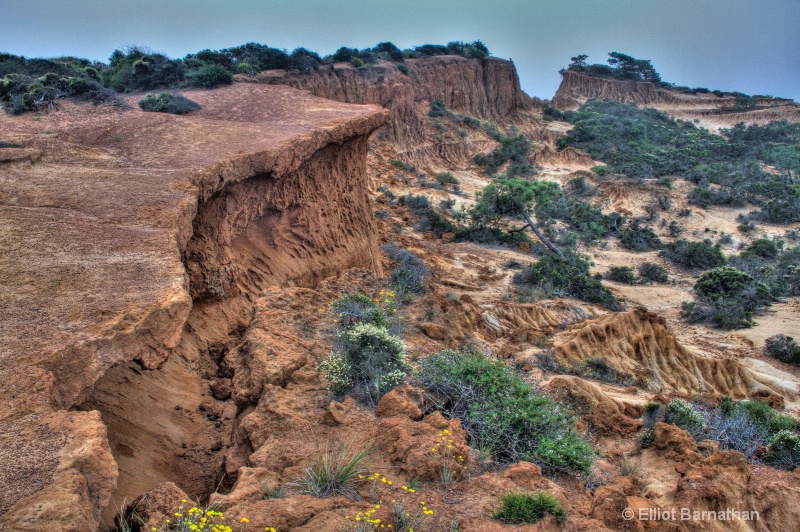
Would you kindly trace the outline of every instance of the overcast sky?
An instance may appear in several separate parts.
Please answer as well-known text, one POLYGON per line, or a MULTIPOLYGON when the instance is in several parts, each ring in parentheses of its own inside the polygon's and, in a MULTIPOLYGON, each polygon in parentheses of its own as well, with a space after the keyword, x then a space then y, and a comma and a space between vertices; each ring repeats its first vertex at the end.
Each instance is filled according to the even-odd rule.
POLYGON ((364 48, 388 40, 403 48, 421 44, 484 40, 494 56, 514 59, 525 91, 531 95, 550 99, 559 85, 558 69, 568 65, 570 57, 585 52, 591 62, 605 62, 607 53, 615 50, 652 61, 664 80, 684 85, 800 99, 800 0, 295 0, 0 0, 0 50, 30 57, 72 55, 106 61, 114 49, 137 43, 176 58, 206 48, 218 49, 253 41, 291 50, 301 45, 326 55, 341 46, 364 48))

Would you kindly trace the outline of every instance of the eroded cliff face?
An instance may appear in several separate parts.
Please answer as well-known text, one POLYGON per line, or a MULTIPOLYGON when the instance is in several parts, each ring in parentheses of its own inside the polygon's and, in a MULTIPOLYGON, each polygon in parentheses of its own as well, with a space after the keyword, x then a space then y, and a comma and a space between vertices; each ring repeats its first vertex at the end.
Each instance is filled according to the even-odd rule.
POLYGON ((711 93, 684 94, 659 87, 652 83, 611 79, 589 76, 579 72, 566 71, 562 75, 562 81, 551 103, 560 110, 575 110, 590 99, 609 99, 644 107, 653 107, 664 111, 676 117, 691 120, 697 119, 705 126, 713 129, 721 127, 730 127, 740 122, 764 124, 774 120, 783 120, 796 121, 800 120, 800 105, 788 99, 764 97, 757 100, 756 109, 749 111, 735 112, 736 99, 732 96, 717 96, 711 93))
MULTIPOLYGON (((121 487, 138 470, 179 475, 174 445, 215 424, 181 413, 185 406, 197 408, 210 384, 201 368, 211 364, 210 346, 220 346, 249 321, 248 298, 270 284, 293 283, 312 286, 318 278, 355 266, 381 271, 366 184, 366 138, 388 118, 380 108, 325 101, 288 87, 236 85, 215 91, 199 91, 191 96, 205 108, 189 118, 69 104, 48 116, 1 117, 4 132, 18 144, 41 152, 41 160, 13 158, 3 163, 2 228, 9 251, 0 261, 5 314, 0 325, 0 394, 3 398, 0 473, 0 530, 95 530, 116 486, 118 460, 129 458, 119 472, 121 487), (175 353, 179 353, 162 379, 140 370, 159 368, 175 353), (176 427, 163 435, 153 422, 176 427)), ((134 480, 146 486, 147 474, 134 480)))
POLYGON ((240 81, 274 84, 283 84, 309 90, 315 95, 343 102, 364 104, 375 103, 387 108, 391 115, 389 123, 377 132, 377 139, 389 142, 396 148, 399 158, 408 163, 422 165, 439 161, 444 165, 462 165, 478 153, 490 149, 495 144, 484 135, 449 138, 428 114, 431 101, 441 99, 450 111, 505 125, 526 123, 525 119, 539 104, 521 90, 518 76, 512 62, 496 58, 468 59, 458 56, 439 56, 408 60, 403 64, 408 73, 401 72, 397 63, 381 61, 362 71, 346 62, 325 66, 312 73, 288 72, 280 70, 262 72, 253 78, 239 77, 240 81))

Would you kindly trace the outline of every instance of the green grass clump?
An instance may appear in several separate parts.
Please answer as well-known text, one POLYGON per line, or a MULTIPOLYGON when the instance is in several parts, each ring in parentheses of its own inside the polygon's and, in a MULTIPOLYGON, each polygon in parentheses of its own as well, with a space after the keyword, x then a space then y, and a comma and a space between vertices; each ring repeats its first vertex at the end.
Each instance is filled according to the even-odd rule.
POLYGON ((535 523, 542 519, 545 515, 550 514, 559 522, 566 520, 568 514, 566 509, 554 494, 542 490, 534 494, 518 491, 513 491, 500 497, 500 505, 494 513, 492 517, 508 524, 526 524, 535 523))
POLYGON ((321 498, 331 496, 344 495, 354 500, 359 500, 357 489, 360 475, 365 473, 367 465, 367 459, 370 453, 369 449, 352 450, 346 446, 340 449, 334 449, 326 448, 312 463, 304 469, 297 483, 303 493, 321 498))

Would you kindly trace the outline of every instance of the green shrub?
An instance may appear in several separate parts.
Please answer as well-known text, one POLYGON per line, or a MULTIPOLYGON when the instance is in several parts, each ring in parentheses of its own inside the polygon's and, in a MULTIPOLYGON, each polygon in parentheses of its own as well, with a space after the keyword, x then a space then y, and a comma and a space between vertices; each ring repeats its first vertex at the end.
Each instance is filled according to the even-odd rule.
POLYGON ((363 324, 372 324, 379 327, 386 328, 390 327, 390 322, 385 312, 379 307, 377 303, 367 296, 363 294, 346 294, 332 303, 332 307, 336 317, 337 326, 341 329, 347 329, 356 325, 363 324))
POLYGON ((790 470, 797 468, 800 464, 800 436, 797 432, 786 430, 781 430, 770 439, 764 459, 768 463, 778 468, 790 470))
POLYGON ((759 239, 752 242, 748 247, 746 253, 751 253, 757 256, 767 259, 773 259, 777 258, 779 251, 778 246, 772 240, 764 239, 759 239))
POLYGON ((586 197, 595 195, 599 192, 597 188, 589 183, 583 176, 580 176, 569 180, 564 188, 570 195, 586 197))
POLYGON ((800 364, 800 345, 793 338, 782 334, 778 334, 771 337, 766 340, 765 350, 768 355, 781 361, 787 363, 800 364))
POLYGON ((448 111, 443 100, 437 99, 430 103, 429 116, 434 117, 442 117, 447 115, 448 111))
POLYGON ((640 277, 648 281, 659 283, 666 283, 668 280, 668 273, 666 269, 654 263, 646 262, 639 267, 639 273, 640 277))
POLYGON ((449 184, 458 185, 459 181, 452 173, 448 172, 444 172, 442 173, 438 173, 435 177, 436 181, 438 181, 441 185, 445 186, 449 184))
POLYGON ((172 87, 183 81, 185 74, 185 64, 179 60, 173 60, 162 54, 154 53, 142 48, 134 47, 124 52, 117 50, 111 55, 108 68, 101 72, 101 76, 106 86, 111 88, 118 92, 130 92, 172 87))
POLYGON ((792 417, 781 413, 774 409, 766 401, 752 400, 742 400, 735 403, 734 409, 742 412, 751 420, 764 430, 766 433, 771 435, 783 430, 792 430, 798 425, 792 417))
POLYGON ((211 63, 189 71, 186 75, 186 79, 189 85, 197 87, 208 88, 212 88, 221 85, 233 83, 233 77, 231 71, 220 65, 211 63))
POLYGON ((620 231, 619 236, 621 244, 627 249, 639 252, 649 251, 653 250, 660 249, 663 245, 660 239, 650 227, 644 226, 637 220, 628 226, 620 231))
POLYGON ((402 298, 406 295, 412 293, 422 293, 427 291, 430 277, 430 271, 416 254, 407 250, 401 248, 395 243, 382 245, 382 248, 390 259, 398 264, 392 271, 389 278, 389 284, 396 292, 398 296, 402 298))
POLYGON ((662 176, 656 181, 656 185, 665 187, 669 189, 673 189, 673 184, 675 179, 671 176, 662 176))
POLYGON ((195 102, 181 95, 171 93, 164 92, 157 94, 148 94, 138 102, 140 108, 145 111, 152 112, 160 112, 180 115, 187 114, 200 109, 202 107, 195 102))
POLYGON ((569 251, 562 258, 552 253, 548 253, 529 269, 515 274, 513 280, 516 285, 541 286, 552 286, 554 294, 574 297, 592 303, 602 304, 615 308, 619 305, 617 300, 609 290, 601 284, 601 276, 592 276, 589 272, 590 263, 585 256, 569 251))
POLYGON ((422 361, 419 376, 421 385, 436 397, 437 408, 446 416, 460 418, 472 447, 489 450, 499 464, 508 464, 524 460, 533 461, 549 471, 575 471, 588 474, 595 455, 592 447, 573 430, 573 421, 561 406, 539 390, 534 388, 515 370, 503 362, 478 352, 458 352, 446 350, 431 355, 422 361))
POLYGON ((351 393, 357 398, 376 405, 378 400, 395 386, 404 380, 410 369, 403 340, 390 334, 386 329, 370 323, 361 323, 342 331, 336 344, 336 349, 332 355, 333 359, 319 366, 330 386, 331 392, 345 393, 341 390, 349 382, 351 393), (346 375, 346 379, 340 376, 343 371, 346 375))
POLYGON ((691 404, 682 399, 673 399, 668 403, 664 412, 664 422, 675 425, 693 434, 697 434, 704 428, 705 424, 702 416, 695 410, 691 404))
POLYGON ((712 244, 711 240, 706 240, 702 242, 692 242, 681 239, 666 246, 661 255, 669 260, 688 268, 705 270, 718 267, 724 265, 726 261, 725 257, 722 253, 721 248, 712 244))
POLYGON ((473 159, 477 164, 484 167, 487 174, 492 175, 496 174, 504 164, 509 163, 505 173, 509 177, 534 175, 538 170, 529 160, 532 149, 530 141, 524 134, 517 132, 516 128, 512 127, 507 137, 492 124, 486 124, 487 133, 500 143, 500 146, 488 154, 479 154, 473 159))
POLYGON ((633 268, 626 266, 612 266, 606 275, 607 279, 618 282, 631 285, 635 284, 636 280, 633 268))
POLYGON ((494 513, 492 517, 507 524, 525 524, 535 523, 542 519, 546 514, 550 514, 559 522, 566 520, 568 514, 566 509, 555 495, 549 492, 541 491, 532 495, 525 492, 513 491, 500 497, 500 505, 494 513))
POLYGON ((768 287, 747 274, 729 266, 723 266, 704 273, 695 284, 696 301, 683 304, 682 315, 690 322, 706 322, 721 329, 738 329, 753 326, 753 315, 770 304, 771 296, 768 287))

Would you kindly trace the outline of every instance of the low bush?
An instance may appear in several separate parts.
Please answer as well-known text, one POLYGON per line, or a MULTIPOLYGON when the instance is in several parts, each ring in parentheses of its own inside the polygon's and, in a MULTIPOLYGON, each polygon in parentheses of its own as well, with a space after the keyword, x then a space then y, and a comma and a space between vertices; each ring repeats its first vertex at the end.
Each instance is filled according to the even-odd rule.
POLYGON ((706 272, 699 277, 695 285, 696 300, 683 304, 682 315, 690 322, 705 322, 722 329, 739 329, 753 326, 753 315, 769 305, 772 298, 768 287, 751 276, 730 266, 723 266, 706 272))
POLYGON ((458 185, 459 181, 452 173, 448 172, 445 172, 436 174, 435 178, 438 183, 444 186, 449 184, 458 185))
POLYGON ((684 400, 680 399, 673 399, 667 405, 664 411, 664 422, 675 425, 685 430, 694 435, 700 433, 705 426, 703 416, 693 408, 691 404, 684 400))
POLYGON ((430 277, 430 271, 419 257, 412 252, 399 247, 396 243, 390 243, 382 246, 382 248, 390 259, 398 264, 391 272, 389 278, 389 284, 396 292, 399 297, 403 298, 411 293, 422 293, 427 291, 430 277))
POLYGON ((169 113, 178 115, 187 114, 200 109, 202 107, 195 102, 181 95, 165 92, 157 94, 148 94, 138 102, 139 107, 144 111, 169 113))
POLYGON ((667 247, 660 254, 667 259, 688 268, 705 270, 718 267, 725 264, 726 260, 719 246, 713 245, 711 241, 707 240, 700 242, 693 242, 682 239, 665 246, 667 247))
POLYGON ((776 259, 780 250, 774 241, 767 239, 759 239, 752 242, 748 247, 745 253, 751 253, 757 256, 767 259, 776 259))
POLYGON ((187 82, 190 86, 206 88, 212 88, 220 85, 233 84, 233 77, 231 71, 220 65, 211 63, 203 65, 196 69, 190 70, 186 75, 187 82))
POLYGON ((560 405, 541 391, 532 387, 518 372, 503 362, 479 352, 460 352, 445 350, 432 355, 420 362, 419 383, 430 392, 438 410, 447 416, 459 418, 469 438, 470 447, 487 450, 499 464, 508 464, 524 460, 531 461, 550 471, 569 471, 588 474, 596 454, 591 446, 574 431, 574 421, 560 405))
POLYGON ((782 334, 778 334, 771 337, 766 340, 765 350, 768 355, 781 361, 787 363, 800 364, 800 344, 793 338, 782 334))
POLYGON ((657 235, 650 227, 643 226, 637 219, 627 227, 622 229, 619 234, 621 244, 627 249, 634 251, 641 252, 661 249, 663 245, 660 239, 657 235))
POLYGON ((553 253, 548 253, 529 269, 516 273, 513 278, 515 284, 525 286, 547 285, 552 287, 555 295, 574 297, 592 303, 604 304, 612 308, 618 308, 618 302, 612 293, 602 284, 600 275, 591 275, 589 271, 590 264, 586 257, 567 250, 563 258, 553 253))
POLYGON ((320 362, 319 369, 328 384, 329 390, 338 396, 348 393, 358 399, 371 404, 376 404, 385 393, 404 380, 411 367, 406 359, 405 345, 402 339, 389 333, 386 329, 367 323, 352 326, 341 332, 336 343, 336 349, 327 357, 320 362))
POLYGON ((486 125, 487 133, 500 143, 499 147, 487 154, 479 154, 473 159, 477 164, 484 167, 487 175, 494 175, 507 163, 509 163, 505 173, 508 177, 525 176, 537 173, 538 169, 528 160, 533 149, 530 141, 524 134, 517 132, 513 125, 507 136, 502 133, 492 124, 486 125))
MULTIPOLYGON (((725 395, 717 406, 700 402, 690 403, 681 399, 674 399, 665 407, 657 402, 648 404, 643 420, 643 426, 647 429, 642 438, 643 447, 652 441, 653 435, 652 429, 656 422, 661 421, 674 424, 686 430, 698 441, 710 439, 720 442, 720 448, 724 450, 736 450, 742 452, 749 460, 759 460, 759 450, 770 443, 780 433, 797 434, 798 424, 790 416, 780 413, 763 401, 745 400, 737 401, 725 395)), ((775 446, 775 467, 787 467, 791 465, 791 451, 787 454, 782 442, 775 446)))
POLYGON ((499 497, 499 506, 491 517, 507 524, 526 524, 535 523, 542 519, 545 515, 550 514, 559 522, 566 520, 568 514, 566 509, 555 495, 549 492, 541 491, 534 494, 517 491, 513 491, 499 497))
POLYGON ((429 116, 434 118, 439 117, 443 117, 447 115, 448 111, 443 100, 439 99, 435 99, 430 103, 429 116))
POLYGON ((387 329, 390 325, 390 321, 383 309, 371 298, 363 294, 347 294, 331 303, 332 308, 336 317, 336 322, 339 329, 347 329, 359 324, 370 324, 387 329))
POLYGON ((639 267, 639 274, 642 279, 658 283, 666 283, 668 280, 668 273, 666 269, 654 263, 646 262, 639 267))
POLYGON ((767 446, 767 451, 764 458, 765 462, 782 469, 792 470, 800 466, 800 434, 794 431, 782 430, 772 436, 767 446))
POLYGON ((606 274, 606 278, 613 281, 631 285, 635 284, 636 280, 633 268, 626 266, 612 266, 606 274))
POLYGON ((564 188, 567 193, 576 196, 586 197, 595 195, 599 193, 599 190, 588 182, 583 176, 579 176, 568 181, 564 188))

